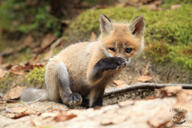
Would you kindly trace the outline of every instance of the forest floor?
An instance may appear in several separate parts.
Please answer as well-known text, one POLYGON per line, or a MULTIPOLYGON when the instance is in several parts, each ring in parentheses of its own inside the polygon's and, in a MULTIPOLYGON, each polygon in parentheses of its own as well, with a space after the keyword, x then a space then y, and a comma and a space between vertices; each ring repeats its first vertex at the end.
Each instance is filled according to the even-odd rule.
POLYGON ((79 127, 84 128, 120 127, 139 128, 192 128, 192 91, 182 89, 181 86, 176 86, 172 87, 167 87, 156 90, 147 91, 149 96, 142 97, 145 91, 137 93, 138 90, 134 92, 127 92, 127 94, 124 93, 120 96, 112 95, 114 96, 104 96, 104 106, 102 107, 91 108, 87 109, 83 108, 69 108, 62 104, 51 102, 41 102, 25 103, 21 102, 0 104, 0 128, 17 128, 15 127, 23 128, 61 128, 75 128, 79 127), (124 98, 131 93, 137 94, 136 99, 128 98, 124 98))
MULTIPOLYGON (((165 88, 151 89, 145 88, 132 90, 128 90, 122 93, 115 93, 104 96, 104 104, 102 107, 90 108, 87 109, 82 107, 70 108, 62 104, 53 102, 32 102, 28 103, 20 102, 19 99, 23 90, 27 87, 43 88, 44 82, 44 67, 50 57, 56 54, 68 44, 64 39, 56 37, 54 33, 46 33, 42 38, 38 39, 34 38, 32 34, 28 34, 18 41, 19 40, 10 40, 0 37, 0 107, 0 128, 74 128, 99 128, 106 127, 141 128, 192 128, 192 90, 182 89, 181 85, 164 87, 165 88)), ((116 90, 127 87, 131 87, 131 84, 140 83, 191 83, 191 71, 181 69, 169 63, 161 66, 159 63, 153 63, 141 56, 138 60, 133 60, 129 67, 126 68, 112 83, 106 90, 106 94, 112 90, 116 90)), ((164 11, 160 6, 163 0, 142 0, 148 9, 155 11, 164 11)), ((123 7, 134 6, 136 7, 142 3, 132 3, 129 2, 118 4, 118 6, 123 7)), ((176 3, 170 7, 170 10, 176 10, 182 7, 182 5, 176 3)), ((93 41, 97 38, 95 33, 93 31, 90 35, 90 40, 93 41)), ((65 27, 69 25, 70 20, 65 20, 61 22, 65 27)), ((99 5, 101 6, 92 7, 95 9, 105 8, 107 7, 99 5)), ((0 36, 7 32, 0 29, 0 36)), ((78 10, 74 12, 77 16, 82 10, 78 10)), ((138 0, 130 0, 133 2, 138 0)), ((47 20, 39 20, 43 22, 47 20)))

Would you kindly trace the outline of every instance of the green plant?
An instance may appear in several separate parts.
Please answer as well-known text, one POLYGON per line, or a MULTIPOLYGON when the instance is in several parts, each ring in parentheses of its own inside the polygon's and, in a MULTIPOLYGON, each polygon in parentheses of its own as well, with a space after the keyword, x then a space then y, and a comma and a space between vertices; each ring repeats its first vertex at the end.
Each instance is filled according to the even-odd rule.
POLYGON ((41 68, 35 68, 29 72, 26 76, 26 81, 29 83, 27 85, 35 87, 42 88, 44 83, 44 79, 45 69, 44 67, 39 67, 41 68))

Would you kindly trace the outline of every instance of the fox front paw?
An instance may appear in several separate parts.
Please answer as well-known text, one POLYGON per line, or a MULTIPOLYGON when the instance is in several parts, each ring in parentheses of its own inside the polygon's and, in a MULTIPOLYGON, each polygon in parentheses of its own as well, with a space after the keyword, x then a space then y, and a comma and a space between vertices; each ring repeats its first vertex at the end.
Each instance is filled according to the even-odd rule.
POLYGON ((64 102, 63 100, 64 104, 66 104, 71 107, 81 105, 82 101, 82 98, 80 94, 78 93, 73 93, 71 94, 67 97, 66 97, 64 102))
POLYGON ((96 67, 97 67, 104 70, 117 70, 121 68, 126 66, 126 63, 124 59, 120 57, 107 57, 109 58, 104 58, 97 62, 96 67))

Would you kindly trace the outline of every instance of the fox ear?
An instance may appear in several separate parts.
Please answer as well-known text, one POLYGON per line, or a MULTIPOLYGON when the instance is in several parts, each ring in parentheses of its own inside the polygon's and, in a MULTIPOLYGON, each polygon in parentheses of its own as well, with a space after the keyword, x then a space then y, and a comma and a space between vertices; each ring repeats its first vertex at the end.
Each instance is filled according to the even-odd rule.
POLYGON ((100 19, 100 27, 101 33, 108 34, 109 34, 112 29, 112 24, 109 18, 103 14, 101 14, 100 19))
POLYGON ((143 35, 145 22, 144 19, 144 17, 142 16, 137 16, 136 18, 132 20, 129 26, 129 30, 133 33, 131 34, 138 36, 143 35))

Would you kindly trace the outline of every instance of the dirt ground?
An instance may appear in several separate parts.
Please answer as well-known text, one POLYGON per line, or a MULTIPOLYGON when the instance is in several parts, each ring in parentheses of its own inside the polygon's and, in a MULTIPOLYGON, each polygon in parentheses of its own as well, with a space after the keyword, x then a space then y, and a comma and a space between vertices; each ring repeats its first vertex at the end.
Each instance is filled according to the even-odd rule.
POLYGON ((102 107, 91 108, 87 109, 83 108, 75 108, 71 109, 62 104, 51 102, 43 102, 25 103, 21 102, 13 103, 0 104, 0 127, 3 128, 53 128, 99 128, 106 127, 114 128, 119 127, 128 128, 192 128, 192 92, 189 90, 184 90, 179 87, 171 87, 163 89, 154 91, 154 90, 149 91, 143 90, 138 93, 138 91, 134 91, 125 93, 119 95, 107 96, 104 99, 104 106, 102 107), (141 94, 145 94, 145 98, 141 95, 141 94))

